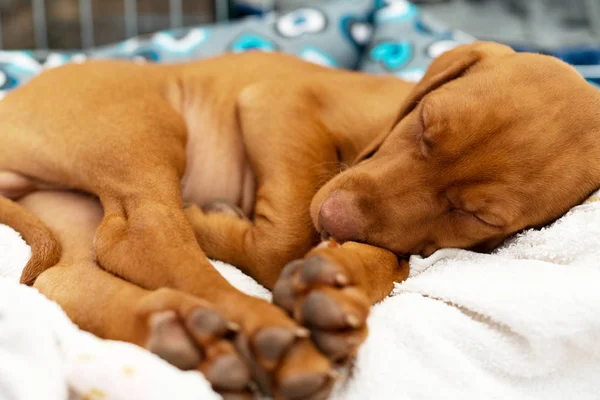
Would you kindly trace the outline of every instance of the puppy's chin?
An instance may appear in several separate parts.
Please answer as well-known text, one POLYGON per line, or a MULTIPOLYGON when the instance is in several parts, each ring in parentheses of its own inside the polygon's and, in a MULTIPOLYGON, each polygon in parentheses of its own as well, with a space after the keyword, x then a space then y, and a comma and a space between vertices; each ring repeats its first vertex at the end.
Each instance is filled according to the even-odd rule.
POLYGON ((502 244, 506 239, 505 235, 500 237, 496 237, 477 244, 469 249, 469 250, 480 253, 490 253, 502 244))

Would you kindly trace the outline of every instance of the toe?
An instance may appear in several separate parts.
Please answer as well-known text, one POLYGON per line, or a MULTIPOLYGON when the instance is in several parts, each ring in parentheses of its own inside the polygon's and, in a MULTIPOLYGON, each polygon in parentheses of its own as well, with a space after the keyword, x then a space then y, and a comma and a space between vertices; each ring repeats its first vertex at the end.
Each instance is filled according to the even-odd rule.
POLYGON ((368 313, 368 302, 364 301, 359 297, 355 298, 352 293, 355 289, 350 288, 342 290, 338 290, 331 288, 323 288, 321 289, 312 291, 301 304, 296 312, 297 319, 301 321, 304 325, 328 330, 333 329, 356 329, 361 327, 365 324, 368 313))
POLYGON ((149 319, 150 327, 150 335, 148 340, 146 346, 150 351, 172 364, 183 370, 195 369, 202 360, 201 353, 187 335, 178 318, 175 312, 171 311, 163 311, 152 314, 149 319))
POLYGON ((285 310, 291 313, 298 299, 296 293, 296 291, 293 286, 291 280, 287 279, 280 278, 277 282, 273 289, 273 303, 285 310))
POLYGON ((290 349, 277 374, 277 378, 276 398, 292 400, 314 400, 323 396, 326 397, 331 390, 334 381, 330 363, 323 355, 319 353, 310 341, 309 340, 299 341, 297 345, 290 349))
POLYGON ((321 257, 316 256, 307 258, 300 273, 300 281, 303 285, 307 286, 326 285, 342 287, 346 286, 350 284, 350 280, 346 273, 341 270, 340 267, 321 257))
POLYGON ((316 346, 336 364, 344 364, 353 356, 361 343, 365 340, 368 331, 366 325, 360 329, 341 332, 335 332, 321 331, 317 330, 312 332, 311 337, 316 346))
POLYGON ((282 271, 278 280, 273 289, 273 302, 280 307, 289 312, 292 312, 295 304, 298 300, 297 295, 298 290, 297 285, 297 275, 302 269, 305 263, 305 260, 294 260, 286 265, 282 271))
POLYGON ((267 328, 262 330, 255 335, 254 344, 257 355, 267 369, 273 369, 277 364, 280 359, 285 352, 292 344, 295 340, 296 336, 293 330, 288 328, 273 327, 275 328, 267 328))
POLYGON ((268 370, 274 369, 281 360, 289 348, 293 345, 296 340, 306 338, 310 336, 310 332, 306 328, 300 327, 273 327, 260 330, 255 336, 254 341, 254 345, 257 356, 262 365, 268 370))
POLYGON ((257 387, 261 391, 269 395, 272 387, 272 377, 266 370, 259 365, 252 353, 249 343, 248 336, 242 330, 235 338, 235 347, 239 353, 250 366, 252 379, 253 382, 257 387))
POLYGON ((217 390, 230 391, 240 391, 246 388, 250 379, 250 374, 248 369, 243 361, 235 355, 227 354, 216 359, 204 372, 206 377, 217 390))
POLYGON ((295 260, 288 263, 283 269, 280 274, 280 278, 283 279, 291 278, 296 272, 302 268, 305 262, 305 261, 301 259, 299 260, 295 260))
POLYGON ((205 343, 211 339, 217 338, 223 336, 228 330, 228 325, 224 318, 216 312, 207 308, 196 308, 189 313, 186 319, 186 326, 195 339, 201 343, 205 343))
POLYGON ((250 381, 250 370, 243 358, 238 352, 233 344, 228 340, 224 339, 220 339, 211 342, 204 346, 204 359, 198 368, 205 376, 217 391, 238 392, 247 388, 250 381))

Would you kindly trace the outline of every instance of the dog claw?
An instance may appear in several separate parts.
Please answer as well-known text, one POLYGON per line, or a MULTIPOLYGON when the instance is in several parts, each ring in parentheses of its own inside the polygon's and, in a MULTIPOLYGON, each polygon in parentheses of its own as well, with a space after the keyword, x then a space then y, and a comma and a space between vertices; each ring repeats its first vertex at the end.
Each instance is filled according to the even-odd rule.
POLYGON ((350 280, 349 279, 346 275, 341 273, 337 273, 334 280, 337 286, 342 287, 348 286, 350 284, 350 280))
POLYGON ((310 331, 307 329, 302 327, 298 327, 295 332, 295 336, 298 338, 306 338, 310 337, 310 331))
POLYGON ((227 329, 231 332, 238 332, 240 329, 240 325, 234 322, 230 321, 228 322, 227 323, 227 329))
POLYGON ((354 315, 350 314, 346 316, 346 321, 349 327, 354 328, 354 329, 359 328, 362 324, 360 318, 354 315))

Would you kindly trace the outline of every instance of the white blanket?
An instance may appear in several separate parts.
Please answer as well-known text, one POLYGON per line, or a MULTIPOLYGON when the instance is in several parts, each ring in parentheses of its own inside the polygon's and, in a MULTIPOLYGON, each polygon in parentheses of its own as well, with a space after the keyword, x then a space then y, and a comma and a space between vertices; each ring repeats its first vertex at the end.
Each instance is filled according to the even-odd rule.
MULTIPOLYGON (((600 399, 600 202, 591 201, 575 208, 547 229, 526 232, 509 241, 492 255, 484 255, 458 250, 442 250, 425 260, 413 256, 411 278, 397 286, 394 295, 375 307, 369 320, 371 332, 366 344, 361 348, 352 377, 335 391, 335 399, 558 399, 600 399)), ((34 290, 16 284, 21 269, 29 256, 29 248, 10 228, 0 226, 0 277, 0 315, 0 400, 49 399, 84 398, 89 400, 176 399, 218 399, 199 373, 180 372, 146 351, 129 344, 102 340, 78 330, 54 303, 47 300, 34 290)), ((268 298, 268 292, 232 267, 218 263, 219 269, 237 286, 249 293, 268 298)))

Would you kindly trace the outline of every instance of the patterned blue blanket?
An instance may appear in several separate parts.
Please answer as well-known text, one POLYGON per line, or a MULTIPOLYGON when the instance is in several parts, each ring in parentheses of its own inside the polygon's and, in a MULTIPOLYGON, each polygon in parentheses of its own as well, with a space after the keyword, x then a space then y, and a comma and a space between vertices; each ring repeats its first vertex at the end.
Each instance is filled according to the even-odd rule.
POLYGON ((331 67, 365 70, 376 73, 393 73, 408 79, 418 80, 433 57, 443 50, 473 40, 467 35, 451 32, 440 24, 420 14, 417 8, 404 0, 340 0, 325 3, 318 7, 305 7, 278 16, 270 14, 221 25, 205 26, 163 31, 130 39, 123 42, 82 52, 52 52, 41 58, 31 51, 0 51, 0 94, 19 86, 44 69, 70 62, 81 62, 90 58, 117 58, 169 63, 215 56, 224 52, 265 51, 280 51, 294 54, 306 60, 331 67))
MULTIPOLYGON (((443 52, 458 45, 475 40, 463 32, 448 30, 444 25, 421 13, 419 9, 405 0, 339 0, 325 3, 317 7, 305 7, 280 15, 269 14, 226 24, 168 30, 133 38, 120 43, 80 52, 51 52, 42 57, 31 51, 0 51, 0 96, 24 83, 43 70, 71 62, 82 62, 87 59, 117 58, 153 62, 170 63, 210 57, 226 52, 265 51, 279 51, 294 54, 303 59, 330 67, 356 69, 372 73, 394 74, 407 80, 418 81, 431 60, 443 52)), ((571 52, 556 55, 571 62, 579 61, 571 52)), ((596 53, 596 64, 600 59, 600 54, 596 53)), ((600 75, 589 79, 597 78, 600 84, 600 75)))

